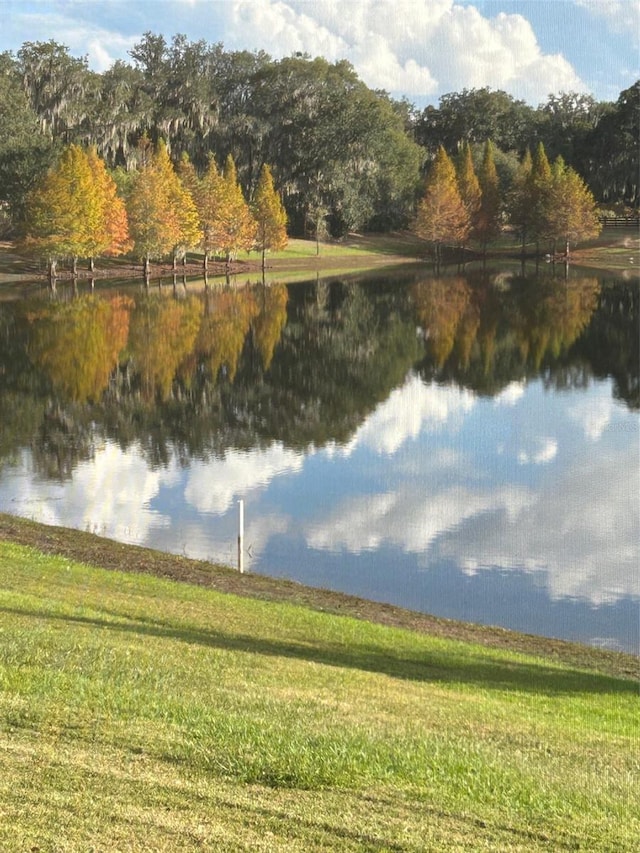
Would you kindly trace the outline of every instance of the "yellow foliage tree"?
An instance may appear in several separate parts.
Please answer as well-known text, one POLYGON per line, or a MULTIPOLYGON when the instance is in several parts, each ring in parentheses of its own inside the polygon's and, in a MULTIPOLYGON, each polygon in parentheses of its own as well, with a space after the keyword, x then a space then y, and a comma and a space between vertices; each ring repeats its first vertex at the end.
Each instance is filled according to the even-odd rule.
POLYGON ((481 201, 481 190, 479 181, 474 168, 470 144, 466 142, 458 158, 456 165, 456 171, 458 187, 461 199, 467 212, 467 213, 472 232, 475 228, 475 224, 481 201))
POLYGON ((495 239, 499 235, 501 226, 501 205, 499 181, 494 158, 494 145, 488 140, 485 145, 483 160, 478 175, 479 184, 481 192, 480 202, 476 217, 474 230, 476 235, 480 240, 485 250, 488 241, 495 239))
POLYGON ((261 251, 262 259, 262 269, 265 270, 265 255, 268 250, 278 250, 284 248, 287 243, 287 234, 286 229, 287 219, 286 212, 280 198, 275 189, 272 174, 269 166, 265 163, 262 168, 251 208, 256 225, 256 248, 261 251))
POLYGON ((469 232, 469 216, 459 192, 455 170, 452 162, 444 148, 440 146, 432 167, 427 177, 424 196, 419 205, 413 229, 417 236, 434 244, 437 262, 440 260, 442 244, 447 241, 459 243, 465 240, 469 232))
POLYGON ((50 277, 55 277, 57 260, 71 257, 75 275, 78 257, 90 257, 94 252, 96 234, 100 232, 103 221, 103 205, 99 188, 94 183, 94 177, 87 155, 79 146, 69 145, 62 153, 57 163, 44 177, 27 198, 26 207, 24 247, 48 258, 50 277))
POLYGON ((221 233, 222 243, 220 247, 226 256, 227 262, 236 257, 239 251, 251 249, 254 243, 256 232, 256 224, 249 207, 245 200, 237 178, 236 166, 233 157, 229 154, 226 159, 223 180, 221 207, 221 218, 222 224, 221 233))
POLYGON ((555 162, 552 171, 548 208, 546 218, 548 231, 554 240, 559 239, 564 242, 565 256, 569 258, 570 244, 595 237, 600 233, 602 227, 598 217, 596 202, 592 194, 580 176, 559 157, 555 162))
POLYGON ((151 259, 179 253, 199 243, 201 234, 198 215, 194 201, 182 185, 171 163, 165 144, 161 140, 154 153, 147 139, 142 139, 139 150, 139 168, 133 179, 127 202, 127 211, 135 251, 143 261, 146 277, 151 259))
POLYGON ((225 240, 224 185, 223 180, 213 156, 211 155, 207 169, 199 184, 196 202, 200 218, 202 237, 202 246, 204 254, 204 269, 207 270, 209 257, 221 251, 225 240))

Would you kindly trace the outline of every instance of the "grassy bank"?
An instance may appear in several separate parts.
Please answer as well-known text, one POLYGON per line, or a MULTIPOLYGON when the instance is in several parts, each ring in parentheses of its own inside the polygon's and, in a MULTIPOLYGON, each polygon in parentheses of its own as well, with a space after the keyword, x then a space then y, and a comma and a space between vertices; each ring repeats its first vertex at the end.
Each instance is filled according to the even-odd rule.
POLYGON ((427 618, 363 602, 126 546, 72 531, 60 531, 2 516, 0 531, 0 849, 51 851, 276 851, 635 850, 640 827, 637 791, 640 780, 637 665, 635 658, 427 618))
MULTIPOLYGON (((340 275, 396 266, 417 261, 429 261, 430 246, 407 231, 388 234, 351 234, 339 241, 323 242, 318 245, 313 240, 291 239, 285 250, 267 254, 267 278, 288 282, 306 279, 316 274, 340 275)), ((571 262, 575 266, 637 274, 640 269, 640 237, 636 229, 606 228, 598 238, 581 245, 572 251, 571 262)), ((13 243, 0 240, 0 289, 6 294, 29 282, 46 280, 46 264, 20 254, 13 243)), ((210 262, 209 277, 212 282, 228 273, 237 277, 259 277, 261 273, 261 255, 256 252, 244 253, 228 267, 222 262, 210 262)), ((114 278, 119 281, 142 278, 142 265, 133 258, 98 259, 95 275, 97 280, 114 278)), ((486 259, 487 263, 520 260, 521 247, 515 236, 506 234, 489 246, 486 259)), ((178 273, 193 278, 202 276, 202 256, 197 253, 189 253, 187 267, 178 266, 178 273)), ((171 263, 152 264, 152 278, 171 277, 173 271, 171 263)), ((470 243, 466 257, 471 261, 482 262, 481 248, 470 243)), ((524 248, 529 261, 536 257, 536 244, 530 243, 524 248)), ((71 278, 70 273, 62 263, 59 267, 59 279, 71 278)), ((80 280, 89 278, 89 272, 79 267, 80 280)))

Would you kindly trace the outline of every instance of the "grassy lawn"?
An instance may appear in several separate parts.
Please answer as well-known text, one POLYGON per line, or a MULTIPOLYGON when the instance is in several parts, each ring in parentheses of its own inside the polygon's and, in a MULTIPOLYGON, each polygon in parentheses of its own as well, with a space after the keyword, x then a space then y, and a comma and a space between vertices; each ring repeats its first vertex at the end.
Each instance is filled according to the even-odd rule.
MULTIPOLYGON (((551 658, 379 624, 286 601, 265 601, 147 575, 110 571, 0 539, 0 849, 11 851, 514 851, 635 851, 640 833, 640 732, 638 683, 605 668, 616 656, 602 657, 598 671, 551 658)), ((144 552, 117 546, 124 567, 144 552)))

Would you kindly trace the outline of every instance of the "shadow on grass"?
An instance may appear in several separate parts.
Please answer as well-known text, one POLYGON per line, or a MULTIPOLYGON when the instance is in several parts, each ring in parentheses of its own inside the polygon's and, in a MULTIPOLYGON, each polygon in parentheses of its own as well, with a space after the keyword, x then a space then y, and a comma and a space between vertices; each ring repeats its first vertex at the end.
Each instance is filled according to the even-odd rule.
POLYGON ((222 650, 285 658, 385 675, 394 678, 415 681, 469 684, 504 690, 550 695, 578 693, 639 694, 639 686, 634 681, 570 668, 556 668, 543 662, 533 663, 499 659, 493 650, 474 649, 467 658, 463 652, 394 655, 376 646, 361 644, 349 646, 332 642, 319 643, 278 640, 215 630, 201 630, 185 628, 138 616, 126 623, 97 618, 0 607, 0 612, 74 624, 104 630, 177 641, 222 650))

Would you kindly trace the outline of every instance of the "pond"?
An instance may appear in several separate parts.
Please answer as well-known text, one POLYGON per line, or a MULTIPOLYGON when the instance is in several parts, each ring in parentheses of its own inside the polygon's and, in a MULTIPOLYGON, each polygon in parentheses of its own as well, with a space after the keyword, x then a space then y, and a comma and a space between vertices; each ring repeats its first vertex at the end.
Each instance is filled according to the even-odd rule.
POLYGON ((293 579, 439 615, 639 653, 640 638, 639 279, 558 271, 471 271, 434 276, 431 270, 413 266, 384 275, 321 279, 289 285, 176 283, 147 289, 134 284, 75 293, 61 285, 55 298, 44 290, 17 301, 0 303, 0 511, 213 561, 236 564, 239 500, 245 508, 245 570, 293 579))

